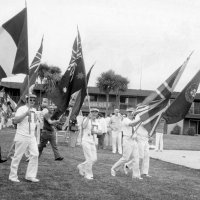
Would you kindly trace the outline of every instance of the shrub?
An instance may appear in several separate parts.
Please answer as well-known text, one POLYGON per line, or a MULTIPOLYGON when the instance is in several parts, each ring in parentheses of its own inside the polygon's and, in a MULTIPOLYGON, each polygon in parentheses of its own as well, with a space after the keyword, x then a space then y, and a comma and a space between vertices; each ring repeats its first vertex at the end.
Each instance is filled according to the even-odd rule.
POLYGON ((181 129, 182 128, 178 125, 176 125, 175 127, 174 125, 173 131, 172 129, 171 134, 178 135, 180 135, 181 129))
POLYGON ((187 131, 187 135, 194 136, 196 133, 194 128, 193 127, 189 127, 187 131))

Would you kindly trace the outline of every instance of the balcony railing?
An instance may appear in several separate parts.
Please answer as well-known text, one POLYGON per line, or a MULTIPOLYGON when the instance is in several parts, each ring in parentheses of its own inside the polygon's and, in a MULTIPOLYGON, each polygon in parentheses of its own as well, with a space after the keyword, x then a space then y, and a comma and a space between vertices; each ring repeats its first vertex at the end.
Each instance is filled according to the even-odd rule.
MULTIPOLYGON (((96 107, 102 109, 106 109, 106 102, 97 102, 91 101, 90 103, 90 107, 96 107)), ((121 110, 125 110, 129 107, 133 107, 134 106, 126 103, 120 103, 120 108, 121 110)), ((116 108, 117 104, 114 102, 108 102, 108 108, 111 110, 115 108, 116 108)), ((83 107, 88 107, 89 105, 88 106, 88 101, 85 101, 83 105, 83 107)))
POLYGON ((194 107, 191 107, 188 113, 191 114, 200 114, 200 108, 195 108, 194 110, 194 107))

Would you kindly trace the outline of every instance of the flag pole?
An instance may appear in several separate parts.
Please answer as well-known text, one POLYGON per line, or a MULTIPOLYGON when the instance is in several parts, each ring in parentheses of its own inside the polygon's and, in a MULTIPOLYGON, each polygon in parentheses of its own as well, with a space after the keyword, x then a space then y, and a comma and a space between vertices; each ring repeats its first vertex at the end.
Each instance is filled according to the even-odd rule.
POLYGON ((88 92, 88 86, 86 91, 87 91, 88 104, 89 110, 89 114, 91 109, 90 104, 90 100, 88 92))
MULTIPOLYGON (((28 70, 28 75, 27 73, 28 82, 28 110, 30 110, 30 98, 29 89, 30 85, 29 70, 29 52, 28 52, 27 53, 28 58, 27 56, 28 70)), ((27 1, 25 0, 26 13, 27 27, 27 45, 28 47, 28 21, 27 6, 27 1)), ((28 115, 29 129, 29 135, 31 133, 30 130, 30 118, 28 115)), ((28 49, 27 47, 27 51, 29 50, 28 49)))

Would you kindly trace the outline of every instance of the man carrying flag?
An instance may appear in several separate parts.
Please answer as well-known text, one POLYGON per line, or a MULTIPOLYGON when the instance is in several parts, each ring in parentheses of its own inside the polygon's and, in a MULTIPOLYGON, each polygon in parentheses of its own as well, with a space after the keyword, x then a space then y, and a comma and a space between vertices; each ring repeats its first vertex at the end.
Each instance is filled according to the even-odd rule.
MULTIPOLYGON (((86 89, 84 84, 83 83, 83 87, 78 91, 74 93, 71 97, 72 97, 69 103, 70 107, 71 106, 73 107, 69 108, 69 115, 66 121, 66 124, 68 124, 68 129, 70 136, 70 146, 75 147, 77 140, 77 138, 81 138, 82 129, 80 128, 82 123, 82 117, 80 117, 79 113, 85 98, 87 94, 87 86, 86 84, 86 89), (76 123, 76 128, 77 126, 79 130, 78 131, 74 130, 75 131, 71 130, 71 127, 75 125, 76 123), (79 120, 77 120, 77 116, 79 115, 79 120)), ((89 79, 91 72, 92 69, 94 65, 93 64, 89 71, 87 75, 87 84, 88 84, 89 79)))
MULTIPOLYGON (((0 31, 0 48, 5 48, 2 50, 0 50, 0 64, 4 71, 7 76, 9 73, 16 74, 21 73, 29 75, 28 49, 28 42, 27 19, 27 8, 24 9, 8 21, 2 25, 2 29, 0 31)), ((17 172, 20 161, 25 151, 28 149, 30 154, 30 160, 28 164, 26 175, 26 179, 33 182, 37 182, 40 181, 36 178, 38 167, 38 151, 36 139, 34 134, 35 126, 35 110, 32 108, 34 104, 36 95, 28 95, 26 98, 26 105, 22 106, 17 110, 14 118, 14 122, 17 123, 17 129, 14 141, 15 141, 15 153, 11 163, 10 169, 9 180, 16 182, 20 182, 17 175, 17 172)))
MULTIPOLYGON (((139 117, 141 121, 141 124, 136 128, 136 132, 138 136, 138 144, 140 160, 141 166, 142 166, 141 173, 144 176, 149 177, 148 173, 149 169, 149 146, 148 142, 149 138, 153 135, 155 129, 161 117, 163 112, 167 109, 170 97, 182 74, 190 58, 191 54, 190 54, 188 58, 186 60, 168 79, 158 87, 156 91, 151 94, 139 105, 138 106, 136 110, 136 119, 139 117)), ((134 161, 130 161, 126 166, 129 166, 129 164, 134 161)))

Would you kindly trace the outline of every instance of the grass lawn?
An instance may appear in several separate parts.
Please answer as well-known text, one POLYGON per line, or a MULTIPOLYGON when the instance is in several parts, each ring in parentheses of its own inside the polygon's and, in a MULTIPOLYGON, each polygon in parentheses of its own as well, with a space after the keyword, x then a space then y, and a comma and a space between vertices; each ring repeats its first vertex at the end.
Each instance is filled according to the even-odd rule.
MULTIPOLYGON (((200 199, 200 171, 152 159, 150 161, 150 173, 152 177, 140 181, 131 179, 131 173, 127 177, 121 170, 115 178, 110 175, 110 167, 121 157, 117 154, 113 155, 109 150, 98 150, 98 160, 93 169, 94 175, 94 180, 90 181, 86 180, 79 175, 76 167, 79 163, 84 161, 82 149, 78 147, 74 148, 67 147, 65 143, 59 143, 59 150, 65 159, 61 162, 55 162, 51 148, 48 146, 44 150, 43 154, 39 160, 38 178, 40 179, 40 183, 32 183, 25 181, 24 177, 27 164, 23 158, 18 171, 20 183, 9 182, 8 177, 10 164, 10 160, 0 165, 0 200, 16 200, 20 199, 27 200, 31 199, 38 200, 42 200, 57 199, 61 200, 80 199, 93 199, 116 200, 132 199, 139 200, 195 200, 200 199)), ((3 155, 6 155, 14 135, 13 129, 8 129, 0 132, 0 143, 3 151, 3 155)), ((172 144, 168 146, 167 141, 178 141, 178 138, 167 136, 165 139, 165 144, 166 148, 175 148, 172 144)), ((182 147, 189 146, 181 144, 182 147)), ((199 139, 199 137, 195 137, 194 138, 199 139)), ((189 136, 183 136, 190 138, 189 136)))
POLYGON ((164 143, 164 149, 169 150, 187 150, 200 151, 200 136, 195 136, 177 135, 167 135, 165 134, 163 139, 164 143))

